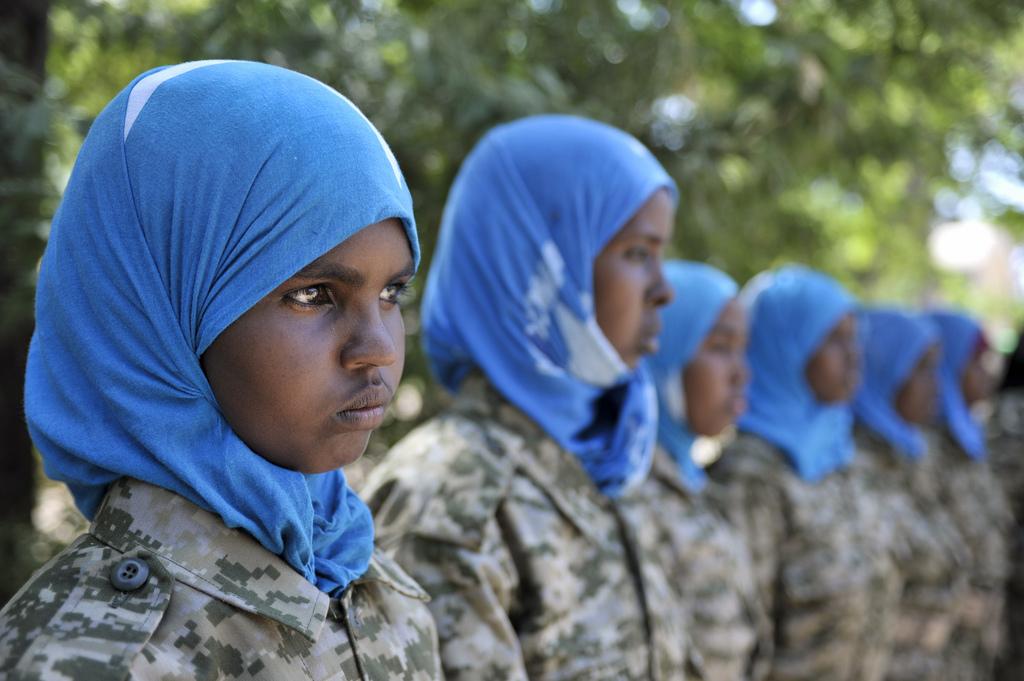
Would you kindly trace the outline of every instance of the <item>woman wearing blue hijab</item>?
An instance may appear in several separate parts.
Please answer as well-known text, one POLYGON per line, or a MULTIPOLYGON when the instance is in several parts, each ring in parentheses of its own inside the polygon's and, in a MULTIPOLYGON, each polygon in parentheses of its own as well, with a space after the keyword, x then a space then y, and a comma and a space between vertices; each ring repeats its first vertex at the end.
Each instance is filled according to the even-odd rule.
POLYGON ((884 674, 889 632, 898 584, 891 563, 876 539, 874 519, 845 472, 853 456, 850 404, 859 377, 859 359, 854 300, 835 280, 806 267, 790 266, 757 276, 740 295, 750 306, 750 335, 747 356, 752 376, 748 409, 739 422, 740 434, 711 470, 712 478, 721 484, 719 500, 746 539, 752 555, 759 594, 768 613, 774 645, 767 677, 774 680, 845 679, 882 679, 884 674))
POLYGON ((963 569, 967 575, 967 601, 946 653, 947 678, 962 679, 991 678, 995 661, 1003 644, 1002 617, 1009 566, 1007 536, 1012 520, 1009 502, 987 459, 983 427, 971 410, 972 406, 988 397, 993 383, 984 366, 984 353, 988 346, 980 325, 968 315, 952 311, 933 311, 929 316, 938 328, 942 347, 942 360, 939 370, 940 414, 932 434, 935 457, 933 473, 938 485, 941 501, 951 516, 967 548, 967 562, 963 569))
POLYGON ((665 308, 658 352, 649 360, 659 399, 658 443, 651 473, 637 497, 650 508, 664 565, 671 565, 671 584, 692 620, 691 636, 704 664, 705 681, 733 681, 762 678, 765 670, 760 661, 769 658, 771 642, 765 637, 767 622, 756 591, 751 558, 743 538, 709 502, 707 491, 708 481, 701 465, 694 460, 694 444, 702 437, 705 444, 731 426, 742 412, 748 375, 745 356, 747 332, 746 313, 736 296, 739 288, 729 276, 707 264, 674 260, 665 264, 665 275, 674 291, 673 301, 665 308))
POLYGON ((398 296, 414 272, 419 255, 410 196, 394 157, 375 128, 347 99, 315 79, 278 67, 242 61, 204 61, 154 69, 137 77, 99 114, 84 143, 53 226, 40 271, 25 391, 26 419, 48 475, 69 485, 79 509, 93 522, 89 531, 40 570, 0 614, 0 672, 23 678, 160 678, 188 676, 276 679, 320 677, 369 678, 437 678, 436 634, 421 590, 388 559, 374 552, 372 518, 339 469, 360 456, 401 375, 404 338, 398 296), (348 618, 356 608, 374 635, 359 637, 348 618))
POLYGON ((422 308, 424 343, 434 373, 456 396, 453 406, 400 441, 369 477, 365 490, 375 515, 380 542, 428 590, 440 633, 443 668, 448 679, 685 678, 686 651, 682 617, 658 565, 642 561, 634 530, 618 506, 648 473, 656 435, 656 402, 653 384, 639 360, 656 349, 660 309, 672 295, 662 276, 660 253, 671 236, 676 190, 663 168, 637 140, 615 128, 583 118, 550 115, 503 124, 485 135, 466 159, 450 192, 422 308))
POLYGON ((857 317, 864 340, 864 378, 854 400, 856 455, 852 469, 862 491, 887 520, 885 536, 903 582, 886 679, 896 681, 946 678, 944 655, 965 595, 962 566, 967 549, 940 498, 928 459, 927 444, 920 428, 931 421, 937 409, 937 370, 940 353, 938 329, 926 316, 889 308, 863 309, 857 317))

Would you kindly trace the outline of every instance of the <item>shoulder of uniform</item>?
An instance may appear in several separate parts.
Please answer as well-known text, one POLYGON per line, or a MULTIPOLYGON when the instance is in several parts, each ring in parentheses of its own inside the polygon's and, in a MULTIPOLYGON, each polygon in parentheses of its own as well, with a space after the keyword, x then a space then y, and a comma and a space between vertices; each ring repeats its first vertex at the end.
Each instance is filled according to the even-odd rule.
POLYGON ((767 474, 775 475, 775 471, 787 470, 782 452, 769 442, 761 437, 741 432, 733 441, 726 446, 719 460, 714 463, 710 470, 733 477, 753 477, 760 478, 767 474))
POLYGON ((475 551, 483 543, 485 525, 495 516, 499 505, 508 493, 515 469, 512 459, 507 454, 502 432, 486 423, 455 413, 444 413, 414 430, 394 447, 370 474, 361 492, 374 513, 378 544, 387 550, 409 534, 452 542, 475 551))
POLYGON ((781 453, 774 445, 759 437, 741 433, 735 440, 726 447, 720 459, 713 464, 709 471, 711 483, 705 493, 715 509, 731 518, 747 506, 776 505, 781 503, 786 494, 787 481, 791 476, 790 470, 781 453))
POLYGON ((0 612, 0 676, 13 679, 68 678, 95 681, 127 678, 133 660, 142 650, 166 612, 174 581, 158 560, 145 552, 121 553, 88 534, 82 536, 41 568, 0 612))
POLYGON ((354 582, 355 584, 368 583, 379 583, 402 595, 425 602, 431 600, 426 591, 393 560, 381 551, 375 549, 366 572, 354 582))

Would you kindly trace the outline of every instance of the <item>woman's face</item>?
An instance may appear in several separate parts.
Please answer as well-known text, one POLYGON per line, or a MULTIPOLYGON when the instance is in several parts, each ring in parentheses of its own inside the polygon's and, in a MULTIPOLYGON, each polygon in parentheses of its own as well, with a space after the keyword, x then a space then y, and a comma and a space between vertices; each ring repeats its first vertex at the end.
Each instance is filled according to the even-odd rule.
POLYGON ((320 473, 346 465, 361 457, 373 429, 379 426, 400 378, 404 359, 404 327, 398 300, 413 274, 413 260, 405 232, 399 220, 390 219, 366 227, 302 269, 253 306, 219 335, 202 356, 202 365, 224 416, 233 430, 252 450, 278 466, 305 473, 320 473))
POLYGON ((988 368, 985 353, 979 350, 966 365, 961 376, 961 388, 966 404, 970 406, 988 398, 994 388, 994 377, 988 368))
POLYGON ((860 378, 860 353, 857 335, 856 319, 852 313, 848 313, 835 325, 806 365, 805 376, 817 400, 826 404, 831 404, 849 401, 853 396, 860 378))
POLYGON ((628 367, 635 367, 643 355, 655 352, 661 325, 658 308, 671 301, 672 292, 662 274, 661 260, 664 247, 672 236, 674 209, 668 191, 658 190, 606 245, 594 261, 594 301, 597 324, 628 367))
POLYGON ((911 373, 895 395, 894 406, 898 414, 906 421, 913 424, 924 425, 930 423, 934 417, 937 404, 938 392, 937 369, 940 351, 939 345, 935 344, 922 354, 911 373))
POLYGON ((684 369, 682 378, 686 404, 686 417, 688 425, 696 434, 709 437, 718 435, 741 415, 746 406, 744 392, 749 376, 745 355, 747 340, 747 320, 745 311, 737 300, 733 298, 723 309, 711 330, 701 344, 697 352, 684 369))

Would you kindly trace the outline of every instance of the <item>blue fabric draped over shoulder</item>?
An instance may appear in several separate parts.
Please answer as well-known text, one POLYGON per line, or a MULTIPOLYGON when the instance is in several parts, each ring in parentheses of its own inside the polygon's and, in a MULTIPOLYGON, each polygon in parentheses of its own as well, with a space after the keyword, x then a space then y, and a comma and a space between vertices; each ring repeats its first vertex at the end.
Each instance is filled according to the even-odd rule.
POLYGON ((658 394, 658 442, 677 463, 682 481, 691 491, 699 491, 706 485, 707 477, 703 469, 692 460, 691 449, 696 437, 686 422, 685 403, 683 397, 682 374, 729 301, 737 296, 738 286, 729 276, 712 266, 701 263, 682 261, 671 261, 664 264, 665 277, 674 291, 673 301, 662 311, 663 328, 659 338, 659 351, 648 359, 658 394))
POLYGON ((953 438, 970 458, 980 461, 986 457, 985 437, 982 426, 973 416, 965 401, 961 385, 964 371, 976 352, 979 342, 983 337, 983 332, 979 324, 968 315, 953 311, 933 311, 928 315, 938 328, 942 345, 942 358, 939 371, 939 382, 941 417, 953 438))
POLYGON ((226 423, 200 365, 200 356, 228 325, 297 271, 367 225, 389 218, 402 220, 417 264, 419 253, 410 195, 391 150, 363 114, 342 95, 312 78, 279 67, 243 61, 206 61, 159 68, 140 75, 106 106, 87 134, 56 217, 41 265, 36 303, 37 324, 29 353, 24 400, 28 424, 49 476, 68 484, 82 513, 92 518, 111 482, 124 475, 161 486, 220 516, 229 527, 243 529, 325 592, 334 593, 365 571, 373 548, 372 522, 367 508, 348 487, 341 470, 310 476, 277 467, 249 449, 226 423))
POLYGON ((453 392, 472 369, 480 370, 502 395, 538 423, 559 444, 577 456, 599 489, 611 497, 643 478, 649 469, 656 429, 656 396, 645 369, 629 370, 596 324, 593 296, 593 264, 600 251, 658 189, 665 189, 676 199, 676 186, 651 153, 633 137, 608 125, 574 116, 546 115, 523 119, 494 128, 477 144, 460 169, 447 200, 438 243, 427 282, 422 309, 424 346, 434 373, 453 392), (596 423, 597 399, 610 390, 621 391, 621 405, 614 423, 596 423))
POLYGON ((874 308, 860 311, 858 315, 861 336, 864 340, 862 382, 855 397, 853 406, 856 419, 885 440, 900 453, 912 459, 917 459, 925 453, 925 441, 919 428, 903 419, 895 408, 895 401, 898 393, 924 354, 939 341, 938 331, 934 324, 925 316, 896 309, 874 308))
POLYGON ((746 287, 740 297, 750 308, 750 334, 747 355, 752 377, 748 390, 748 410, 739 421, 739 429, 759 435, 783 450, 801 479, 814 482, 849 464, 854 452, 852 437, 852 413, 848 404, 826 405, 816 398, 806 378, 806 366, 826 337, 845 315, 855 311, 855 300, 834 279, 809 268, 794 265, 758 275, 746 287))

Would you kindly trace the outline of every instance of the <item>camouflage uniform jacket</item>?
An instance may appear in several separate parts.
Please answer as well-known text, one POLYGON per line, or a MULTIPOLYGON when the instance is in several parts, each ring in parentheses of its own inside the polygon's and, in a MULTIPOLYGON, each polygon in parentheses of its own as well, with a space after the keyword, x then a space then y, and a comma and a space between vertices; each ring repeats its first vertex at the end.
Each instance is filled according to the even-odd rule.
POLYGON ((774 650, 767 678, 776 681, 840 680, 880 680, 885 674, 900 586, 895 566, 875 533, 878 519, 870 510, 868 500, 859 497, 848 472, 835 472, 816 484, 799 479, 781 451, 760 437, 742 432, 711 469, 712 476, 720 483, 712 497, 741 531, 751 552, 758 589, 771 623, 774 650))
POLYGON ((892 681, 925 681, 945 678, 944 655, 965 596, 965 575, 966 549, 952 519, 940 504, 935 483, 927 474, 926 459, 915 461, 901 455, 874 433, 858 425, 855 431, 857 452, 851 470, 862 493, 888 522, 879 524, 879 530, 895 561, 904 583, 893 635, 893 649, 886 678, 892 681))
POLYGON ((226 527, 220 518, 163 489, 124 478, 112 486, 89 531, 40 569, 0 613, 0 677, 7 679, 164 679, 264 679, 271 681, 290 679, 440 679, 435 630, 422 590, 390 560, 376 554, 366 574, 351 585, 339 600, 330 598, 246 534, 226 527), (149 569, 148 581, 134 590, 125 592, 113 587, 123 559, 140 559, 149 569))
POLYGON ((647 527, 654 535, 644 543, 658 547, 660 563, 669 567, 670 582, 690 617, 689 633, 703 661, 704 677, 709 681, 741 681, 762 679, 767 671, 766 661, 770 658, 771 643, 766 615, 758 596, 750 554, 742 536, 708 500, 708 491, 694 493, 683 484, 676 463, 660 446, 656 452, 651 474, 635 497, 648 506, 652 521, 647 527))
POLYGON ((407 435, 368 476, 363 492, 374 510, 379 542, 433 596, 430 605, 438 625, 443 669, 448 679, 566 679, 687 679, 688 648, 684 613, 672 597, 665 575, 636 542, 635 522, 645 518, 634 506, 628 513, 599 493, 575 456, 559 447, 534 422, 509 404, 479 376, 469 377, 452 407, 407 435))
POLYGON ((995 659, 1002 644, 1002 620, 1006 583, 1009 572, 1007 534, 1012 521, 1009 504, 988 460, 976 461, 970 459, 946 433, 931 433, 930 442, 937 455, 932 465, 942 504, 949 512, 967 548, 967 592, 958 623, 947 651, 947 678, 962 681, 991 678, 995 659))
POLYGON ((998 663, 996 677, 1002 681, 1018 681, 1024 677, 1024 389, 1017 388, 999 394, 994 416, 990 422, 988 442, 991 464, 1007 495, 1014 519, 1009 535, 1009 545, 1011 569, 1006 590, 1006 640, 1003 649, 1004 656, 998 663))

